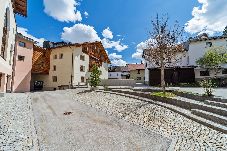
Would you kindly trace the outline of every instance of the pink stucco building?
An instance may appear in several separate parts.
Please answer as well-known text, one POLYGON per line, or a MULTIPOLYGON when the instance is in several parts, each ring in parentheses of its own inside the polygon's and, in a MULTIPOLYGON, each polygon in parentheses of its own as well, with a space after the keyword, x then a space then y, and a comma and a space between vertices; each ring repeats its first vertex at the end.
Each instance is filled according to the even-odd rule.
POLYGON ((15 92, 28 92, 30 91, 31 75, 32 63, 33 51, 33 47, 34 41, 31 39, 26 37, 21 34, 17 34, 16 39, 15 51, 14 58, 14 63, 13 74, 14 72, 12 84, 13 86, 12 91, 15 92))

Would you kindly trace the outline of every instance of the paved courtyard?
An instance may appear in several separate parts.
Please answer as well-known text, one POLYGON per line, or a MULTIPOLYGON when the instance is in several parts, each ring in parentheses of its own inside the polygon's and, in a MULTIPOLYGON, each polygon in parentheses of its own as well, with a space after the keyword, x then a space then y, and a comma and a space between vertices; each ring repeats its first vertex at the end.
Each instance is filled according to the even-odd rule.
POLYGON ((100 92, 95 92, 78 94, 79 90, 64 90, 66 91, 45 92, 18 94, 6 94, 4 98, 0 98, 0 150, 7 151, 34 151, 38 150, 45 151, 49 151, 100 150, 123 150, 160 151, 164 150, 173 151, 171 150, 194 151, 223 151, 227 150, 227 135, 209 128, 186 118, 176 113, 162 107, 144 102, 139 100, 117 95, 100 92))
POLYGON ((32 95, 33 107, 35 119, 35 123, 37 129, 40 149, 46 151, 63 151, 94 150, 101 151, 124 150, 122 151, 131 150, 139 151, 141 150, 158 151, 167 150, 171 142, 171 140, 164 137, 160 135, 144 129, 138 126, 134 126, 124 121, 111 116, 97 110, 79 102, 72 99, 62 92, 58 91, 59 92, 48 92, 36 93, 32 95), (63 114, 67 112, 72 112, 68 116, 63 114))

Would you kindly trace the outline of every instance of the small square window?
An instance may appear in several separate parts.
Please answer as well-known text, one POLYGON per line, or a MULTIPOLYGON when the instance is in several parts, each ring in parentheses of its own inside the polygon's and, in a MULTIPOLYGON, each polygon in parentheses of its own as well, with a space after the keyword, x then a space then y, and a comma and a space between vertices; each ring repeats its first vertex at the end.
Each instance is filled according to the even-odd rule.
POLYGON ((80 66, 80 71, 83 72, 85 72, 85 66, 80 65, 82 66, 80 66))
POLYGON ((57 76, 53 76, 52 78, 53 82, 57 82, 57 76))
POLYGON ((210 76, 210 72, 208 71, 200 71, 200 76, 210 76))
POLYGON ((63 53, 61 53, 59 57, 59 59, 63 59, 63 53))
POLYGON ((24 61, 25 57, 25 56, 18 55, 18 61, 24 61))
POLYGON ((141 77, 137 77, 137 80, 141 80, 142 78, 141 77))
POLYGON ((53 66, 53 71, 56 71, 56 65, 53 66))
POLYGON ((85 61, 85 56, 84 55, 80 55, 80 60, 85 61))
POLYGON ((22 47, 26 47, 26 43, 24 42, 19 41, 19 46, 22 47))
POLYGON ((140 70, 139 69, 137 74, 140 74, 140 70))
POLYGON ((85 81, 85 77, 81 77, 81 82, 84 83, 85 81))
POLYGON ((57 55, 55 55, 54 54, 53 59, 57 59, 57 55))

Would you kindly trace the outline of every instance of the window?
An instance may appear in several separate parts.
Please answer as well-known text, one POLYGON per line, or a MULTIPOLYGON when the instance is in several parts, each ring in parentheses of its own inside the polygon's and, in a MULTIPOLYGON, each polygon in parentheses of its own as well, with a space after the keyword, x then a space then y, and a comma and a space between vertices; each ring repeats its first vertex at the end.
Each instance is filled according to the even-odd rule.
POLYGON ((137 74, 140 74, 140 70, 139 69, 137 74))
POLYGON ((53 71, 56 71, 56 65, 53 66, 53 71))
POLYGON ((222 72, 222 74, 227 74, 227 69, 223 69, 222 72))
POLYGON ((141 80, 142 78, 141 77, 137 77, 137 80, 141 80))
POLYGON ((206 47, 212 47, 212 42, 206 42, 206 47))
POLYGON ((54 54, 53 59, 57 59, 57 55, 55 55, 54 54))
POLYGON ((83 72, 85 72, 85 66, 80 65, 82 66, 80 66, 80 71, 83 72))
POLYGON ((59 59, 63 59, 63 53, 61 53, 59 57, 59 59))
POLYGON ((22 47, 26 47, 26 43, 24 42, 19 41, 19 46, 22 47))
POLYGON ((25 57, 25 56, 18 55, 18 61, 24 61, 25 57))
POLYGON ((80 55, 80 60, 85 61, 85 56, 84 55, 80 55))
POLYGON ((200 76, 210 76, 210 72, 208 71, 200 71, 200 76))
POLYGON ((57 82, 57 76, 53 76, 52 78, 53 82, 57 82))
POLYGON ((85 77, 81 77, 81 82, 84 83, 85 81, 85 77))

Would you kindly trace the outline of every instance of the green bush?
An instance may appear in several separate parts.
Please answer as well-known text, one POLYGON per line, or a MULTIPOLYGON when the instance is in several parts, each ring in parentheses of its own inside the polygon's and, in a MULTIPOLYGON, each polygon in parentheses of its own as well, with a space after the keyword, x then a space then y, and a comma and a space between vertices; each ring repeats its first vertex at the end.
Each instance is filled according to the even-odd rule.
POLYGON ((205 79, 200 82, 201 87, 203 87, 205 95, 209 96, 213 96, 214 89, 216 86, 215 82, 211 79, 205 79))
POLYGON ((90 77, 90 82, 89 80, 91 87, 95 87, 95 88, 99 85, 101 81, 100 77, 101 73, 101 71, 99 70, 97 65, 94 65, 92 69, 92 71, 90 77))

